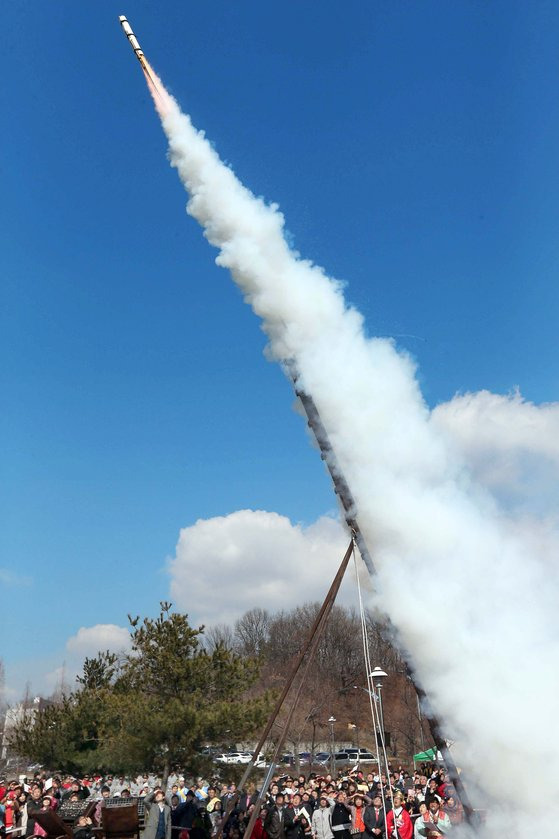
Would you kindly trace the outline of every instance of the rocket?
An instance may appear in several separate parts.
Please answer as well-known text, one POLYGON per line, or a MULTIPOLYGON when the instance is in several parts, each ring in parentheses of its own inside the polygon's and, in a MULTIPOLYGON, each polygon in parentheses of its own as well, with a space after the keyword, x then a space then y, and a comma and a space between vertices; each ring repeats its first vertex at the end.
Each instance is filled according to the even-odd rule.
POLYGON ((119 21, 124 32, 133 50, 141 65, 144 72, 152 81, 149 66, 145 58, 144 54, 132 29, 127 19, 124 15, 119 15, 119 21))

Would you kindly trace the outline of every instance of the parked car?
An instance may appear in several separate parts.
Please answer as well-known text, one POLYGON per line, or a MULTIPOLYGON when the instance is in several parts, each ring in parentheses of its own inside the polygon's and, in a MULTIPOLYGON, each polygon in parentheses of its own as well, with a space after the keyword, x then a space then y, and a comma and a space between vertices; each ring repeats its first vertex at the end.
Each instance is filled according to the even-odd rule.
POLYGON ((359 754, 358 761, 360 763, 376 763, 378 762, 377 758, 374 754, 364 751, 359 754))
POLYGON ((232 752, 230 754, 231 758, 230 763, 242 764, 246 764, 250 763, 252 756, 251 752, 232 752))
POLYGON ((214 760, 219 763, 228 764, 235 763, 236 761, 234 758, 234 753, 222 753, 215 756, 214 760))
POLYGON ((358 752, 357 750, 347 750, 336 753, 335 758, 336 763, 345 763, 352 764, 377 762, 376 757, 371 753, 363 749, 358 752))
POLYGON ((314 757, 314 763, 324 765, 330 760, 330 753, 324 752, 317 752, 314 757))

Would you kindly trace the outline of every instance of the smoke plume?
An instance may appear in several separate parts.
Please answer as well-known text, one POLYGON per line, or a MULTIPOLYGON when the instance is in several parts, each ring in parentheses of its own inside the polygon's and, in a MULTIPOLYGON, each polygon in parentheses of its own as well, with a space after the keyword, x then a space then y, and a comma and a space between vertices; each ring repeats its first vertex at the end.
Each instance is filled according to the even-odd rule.
POLYGON ((520 838, 540 822, 542 810, 541 772, 548 790, 559 788, 559 727, 556 723, 559 647, 557 612, 558 578, 552 558, 558 543, 555 521, 537 528, 532 517, 514 521, 487 487, 476 481, 467 466, 447 415, 434 420, 420 393, 412 360, 389 341, 365 337, 362 316, 344 300, 341 286, 320 268, 292 253, 284 236, 284 219, 278 208, 249 193, 161 85, 154 98, 169 144, 170 160, 190 196, 186 211, 202 225, 207 240, 218 249, 217 264, 229 269, 247 301, 262 320, 272 358, 281 363, 295 363, 303 389, 313 397, 356 501, 359 521, 379 572, 374 605, 390 616, 420 680, 456 744, 452 749, 470 784, 476 778, 480 789, 470 790, 475 803, 490 810, 482 835, 520 838))

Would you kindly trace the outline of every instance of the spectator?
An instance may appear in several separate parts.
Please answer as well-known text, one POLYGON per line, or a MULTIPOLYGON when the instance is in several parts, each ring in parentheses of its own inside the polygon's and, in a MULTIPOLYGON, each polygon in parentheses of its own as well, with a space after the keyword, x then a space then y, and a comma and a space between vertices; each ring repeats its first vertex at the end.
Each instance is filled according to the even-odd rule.
POLYGON ((334 839, 334 835, 332 828, 331 814, 335 803, 324 794, 319 797, 319 806, 313 813, 311 823, 312 835, 314 839, 334 839))
POLYGON ((428 837, 428 839, 437 839, 437 837, 445 837, 452 827, 449 816, 441 811, 438 799, 434 798, 429 805, 428 812, 422 814, 418 819, 416 827, 416 835, 419 837, 428 837))
POLYGON ((420 819, 426 814, 428 814, 428 810, 427 806, 424 801, 419 804, 419 815, 414 824, 414 834, 413 832, 414 839, 418 839, 422 835, 418 832, 420 825, 420 819))
POLYGON ((311 797, 310 792, 304 791, 301 796, 301 801, 302 805, 306 810, 309 814, 311 818, 315 807, 315 803, 316 805, 315 799, 311 797))
POLYGON ((229 800, 235 796, 236 792, 236 783, 232 783, 226 788, 226 792, 221 796, 222 811, 225 813, 227 809, 227 804, 229 800))
POLYGON ((183 822, 183 818, 186 807, 186 803, 180 801, 179 795, 175 794, 171 796, 171 815, 172 839, 187 839, 188 833, 183 822), (185 832, 183 837, 183 831, 185 832))
POLYGON ((219 805, 221 811, 221 802, 219 798, 216 793, 216 789, 213 785, 208 787, 206 803, 207 811, 210 815, 214 811, 216 804, 220 804, 219 805))
POLYGON ((20 806, 16 792, 13 788, 9 793, 4 787, 4 793, 0 799, 0 803, 2 807, 2 822, 3 834, 5 830, 10 830, 15 828, 18 820, 20 806))
POLYGON ((404 798, 402 792, 396 792, 393 796, 393 808, 387 812, 386 819, 386 830, 388 839, 412 839, 413 833, 413 825, 410 816, 403 806, 404 798))
POLYGON ((464 816, 463 808, 458 800, 453 795, 449 795, 445 801, 444 806, 444 811, 449 818, 452 826, 462 823, 464 816))
POLYGON ((429 780, 427 788, 425 795, 425 802, 429 809, 431 801, 436 800, 440 803, 441 799, 437 792, 437 788, 438 784, 436 779, 433 778, 429 780))
POLYGON ((216 797, 213 801, 213 805, 211 811, 209 808, 209 803, 207 806, 207 810, 210 817, 211 824, 212 830, 211 835, 214 836, 217 834, 218 828, 221 822, 222 816, 222 806, 221 801, 216 797))
MULTIPOLYGON (((47 795, 43 795, 41 802, 41 806, 40 813, 50 812, 53 808, 53 799, 47 795)), ((35 822, 33 835, 36 837, 43 837, 47 836, 47 832, 43 826, 35 818, 35 822)))
POLYGON ((196 785, 195 795, 200 801, 207 802, 208 796, 209 788, 207 784, 203 779, 199 778, 196 785))
POLYGON ((212 826, 210 818, 206 810, 206 806, 202 804, 197 808, 197 812, 195 813, 189 833, 189 839, 210 839, 212 830, 212 826))
POLYGON ((70 800, 72 797, 77 795, 77 800, 84 800, 89 797, 90 793, 89 789, 81 785, 79 781, 75 780, 72 780, 70 786, 62 796, 62 800, 70 800))
POLYGON ((357 792, 347 800, 352 814, 352 822, 351 833, 357 837, 361 836, 365 833, 366 829, 364 818, 365 811, 367 806, 373 804, 373 799, 367 795, 357 792))
POLYGON ((35 835, 35 820, 34 815, 42 809, 42 791, 39 785, 35 784, 32 788, 25 807, 25 837, 29 837, 35 835))
POLYGON ((186 794, 185 801, 183 802, 184 808, 182 815, 182 820, 183 828, 187 831, 185 839, 188 837, 188 832, 192 828, 194 820, 198 810, 196 802, 195 796, 192 790, 188 790, 186 794))
POLYGON ((345 791, 340 791, 336 797, 334 806, 331 815, 331 824, 335 839, 350 839, 350 832, 352 825, 352 812, 350 808, 347 804, 347 799, 345 791))
POLYGON ((145 828, 144 827, 143 839, 171 839, 172 833, 171 814, 171 810, 169 806, 165 801, 165 794, 161 788, 157 788, 153 793, 147 795, 144 800, 146 809, 145 828))
POLYGON ((274 805, 268 809, 264 822, 264 827, 269 839, 286 839, 287 834, 293 829, 293 814, 292 810, 287 809, 285 805, 285 797, 283 793, 277 793, 274 805))
POLYGON ((74 839, 93 839, 94 836, 92 819, 83 815, 78 817, 77 823, 73 830, 74 839))
POLYGON ((408 812, 410 816, 419 815, 419 806, 420 802, 417 798, 415 788, 408 788, 406 797, 405 802, 405 807, 408 812))
POLYGON ((385 810, 382 804, 382 797, 379 791, 373 794, 372 803, 365 808, 363 816, 364 828, 367 837, 385 837, 386 833, 386 827, 385 810))

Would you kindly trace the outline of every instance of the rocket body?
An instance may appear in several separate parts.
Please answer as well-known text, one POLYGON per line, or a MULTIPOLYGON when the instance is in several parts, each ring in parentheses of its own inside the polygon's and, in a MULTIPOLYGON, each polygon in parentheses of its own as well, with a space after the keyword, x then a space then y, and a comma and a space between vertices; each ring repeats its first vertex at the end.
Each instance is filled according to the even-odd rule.
POLYGON ((122 15, 119 16, 119 21, 126 36, 136 56, 140 62, 144 70, 147 70, 144 54, 134 33, 126 17, 122 15))

